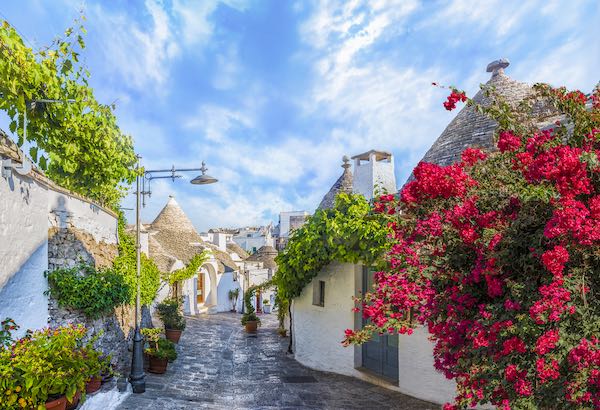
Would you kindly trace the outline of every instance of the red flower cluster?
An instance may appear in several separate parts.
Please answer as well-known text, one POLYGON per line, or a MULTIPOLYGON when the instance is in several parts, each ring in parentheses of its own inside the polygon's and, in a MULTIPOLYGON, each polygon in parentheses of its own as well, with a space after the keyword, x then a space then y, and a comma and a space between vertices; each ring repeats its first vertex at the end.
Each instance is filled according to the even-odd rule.
POLYGON ((451 94, 447 97, 447 101, 443 103, 443 105, 446 109, 446 110, 450 111, 456 108, 456 103, 460 101, 460 102, 464 102, 468 100, 465 93, 457 90, 453 88, 451 94))
MULTIPOLYGON (((589 334, 600 319, 598 295, 590 290, 600 288, 598 253, 600 242, 600 141, 598 108, 594 108, 582 126, 570 127, 583 135, 568 137, 568 128, 558 124, 556 129, 518 135, 511 131, 499 131, 497 144, 499 152, 487 154, 477 149, 466 149, 460 162, 449 166, 421 163, 413 171, 414 179, 405 185, 399 197, 381 199, 373 205, 376 212, 389 213, 390 209, 403 209, 402 215, 391 222, 393 243, 387 256, 388 269, 375 275, 376 288, 363 302, 363 315, 382 332, 408 333, 407 312, 414 312, 418 322, 426 326, 434 343, 434 367, 457 382, 456 403, 446 405, 444 409, 458 409, 487 402, 507 410, 512 405, 535 408, 600 407, 600 343, 589 334)), ((577 115, 585 116, 582 93, 561 90, 553 95, 577 110, 577 115)), ((443 106, 450 110, 467 98, 455 89, 443 106)), ((358 338, 359 334, 351 333, 346 340, 358 338)), ((509 129, 527 129, 515 126, 509 129)))

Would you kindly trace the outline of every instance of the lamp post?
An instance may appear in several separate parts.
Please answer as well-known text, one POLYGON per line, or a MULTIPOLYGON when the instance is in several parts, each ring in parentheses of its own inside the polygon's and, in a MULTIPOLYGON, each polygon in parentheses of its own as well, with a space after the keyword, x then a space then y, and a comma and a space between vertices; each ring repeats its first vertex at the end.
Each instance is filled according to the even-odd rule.
POLYGON ((151 196, 150 181, 154 179, 170 178, 172 181, 183 176, 176 174, 179 172, 185 172, 200 171, 203 173, 190 181, 193 185, 203 185, 215 183, 217 179, 206 174, 207 169, 203 161, 201 168, 194 168, 176 169, 174 165, 171 169, 145 170, 143 175, 139 174, 141 157, 138 154, 136 170, 138 171, 136 179, 136 280, 137 284, 136 295, 135 328, 133 341, 132 364, 129 380, 134 393, 141 393, 145 392, 145 375, 143 369, 143 353, 142 338, 140 329, 141 325, 141 289, 140 285, 141 267, 140 219, 141 209, 140 205, 145 206, 145 195, 151 196), (164 173, 170 173, 170 175, 159 175, 164 173), (148 187, 146 191, 146 181, 148 181, 148 187))

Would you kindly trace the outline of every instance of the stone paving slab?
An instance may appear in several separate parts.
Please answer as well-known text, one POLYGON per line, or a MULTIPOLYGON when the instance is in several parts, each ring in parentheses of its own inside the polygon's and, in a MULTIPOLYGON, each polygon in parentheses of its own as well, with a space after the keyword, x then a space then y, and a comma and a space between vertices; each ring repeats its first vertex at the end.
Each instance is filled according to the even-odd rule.
POLYGON ((276 332, 276 315, 262 315, 263 324, 255 338, 246 334, 240 324, 240 315, 231 313, 222 313, 214 315, 204 315, 187 318, 187 326, 178 346, 178 359, 170 365, 165 375, 146 374, 146 392, 142 394, 131 394, 118 408, 123 410, 136 409, 183 409, 250 409, 254 410, 281 409, 408 409, 413 410, 440 409, 437 405, 419 400, 354 378, 312 370, 301 365, 286 354, 289 338, 281 338, 276 332), (291 382, 287 377, 302 377, 305 382, 291 382), (311 377, 316 382, 306 382, 311 377))

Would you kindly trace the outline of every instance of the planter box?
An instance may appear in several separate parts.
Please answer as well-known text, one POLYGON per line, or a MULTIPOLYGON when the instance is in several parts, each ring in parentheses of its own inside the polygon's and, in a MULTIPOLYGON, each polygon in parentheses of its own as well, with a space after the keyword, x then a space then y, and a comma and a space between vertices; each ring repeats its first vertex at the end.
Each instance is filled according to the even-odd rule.
POLYGON ((172 341, 172 342, 177 344, 179 342, 182 332, 182 330, 167 329, 165 327, 165 335, 166 339, 172 341))

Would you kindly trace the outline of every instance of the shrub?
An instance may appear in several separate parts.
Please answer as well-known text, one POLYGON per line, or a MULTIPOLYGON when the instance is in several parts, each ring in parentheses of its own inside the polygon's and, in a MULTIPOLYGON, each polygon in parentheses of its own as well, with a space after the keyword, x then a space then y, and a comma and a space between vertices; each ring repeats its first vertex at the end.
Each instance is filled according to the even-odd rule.
POLYGON ((551 129, 538 130, 528 111, 537 101, 528 101, 515 109, 499 101, 488 108, 476 106, 477 110, 491 114, 500 125, 497 142, 499 152, 487 153, 471 148, 464 151, 460 162, 449 166, 421 163, 414 170, 415 179, 403 188, 400 197, 382 197, 374 206, 380 212, 395 215, 390 222, 394 228, 387 269, 375 274, 375 288, 362 300, 364 316, 373 323, 360 331, 347 330, 345 343, 363 343, 374 333, 411 333, 412 323, 406 318, 411 310, 417 311, 417 320, 428 328, 434 342, 435 368, 457 382, 456 400, 445 409, 465 408, 488 402, 505 409, 561 408, 566 409, 600 408, 600 255, 600 88, 589 99, 584 94, 538 85, 536 97, 560 110, 566 116, 551 129))
POLYGON ((180 309, 181 303, 179 299, 171 298, 173 299, 166 299, 157 305, 158 315, 163 323, 166 329, 177 330, 184 330, 186 326, 185 318, 181 313, 180 309))
POLYGON ((98 270, 88 265, 81 265, 70 269, 59 269, 45 273, 49 284, 49 289, 46 293, 50 295, 58 301, 59 305, 75 309, 84 313, 87 317, 95 319, 112 312, 115 307, 124 304, 130 300, 130 288, 125 282, 123 277, 113 269, 102 269, 98 270))

